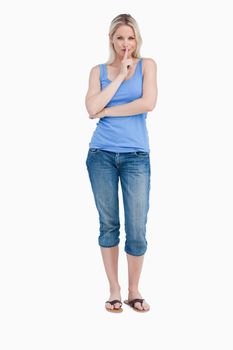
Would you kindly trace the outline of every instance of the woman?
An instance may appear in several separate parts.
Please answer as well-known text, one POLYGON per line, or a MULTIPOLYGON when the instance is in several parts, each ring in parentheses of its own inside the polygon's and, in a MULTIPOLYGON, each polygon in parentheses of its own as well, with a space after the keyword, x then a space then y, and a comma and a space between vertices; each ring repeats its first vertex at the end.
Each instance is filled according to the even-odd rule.
POLYGON ((100 224, 98 241, 101 251, 104 265, 110 288, 110 296, 105 305, 106 310, 114 312, 122 312, 120 285, 118 279, 118 250, 120 230, 118 192, 118 183, 120 178, 124 206, 126 239, 124 249, 126 253, 128 265, 128 298, 124 302, 135 310, 142 312, 148 311, 150 307, 139 291, 139 280, 142 268, 144 255, 147 249, 146 230, 147 215, 149 208, 150 174, 150 154, 148 134, 146 124, 147 112, 153 110, 156 104, 157 96, 157 84, 156 79, 157 66, 155 61, 150 58, 142 58, 139 53, 142 42, 138 26, 134 18, 128 14, 120 14, 112 20, 109 32, 110 58, 107 63, 94 66, 90 72, 88 89, 85 102, 90 119, 100 118, 98 122, 90 143, 86 163, 100 224))

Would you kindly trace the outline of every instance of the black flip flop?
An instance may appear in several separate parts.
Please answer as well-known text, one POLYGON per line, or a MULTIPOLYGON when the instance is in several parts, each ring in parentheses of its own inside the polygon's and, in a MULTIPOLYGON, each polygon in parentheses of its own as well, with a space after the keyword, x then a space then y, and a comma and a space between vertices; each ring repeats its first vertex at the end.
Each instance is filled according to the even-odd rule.
POLYGON ((110 300, 106 301, 106 303, 110 303, 111 305, 115 305, 116 303, 120 303, 120 307, 119 308, 115 308, 115 307, 112 309, 109 308, 105 305, 106 310, 110 312, 118 313, 123 311, 122 307, 121 309, 122 303, 121 301, 116 299, 117 300, 108 301, 110 300))
POLYGON ((144 299, 135 298, 135 299, 130 300, 132 301, 125 300, 124 303, 126 304, 135 310, 135 311, 140 312, 145 312, 149 311, 149 309, 147 310, 144 309, 140 310, 136 307, 134 306, 136 302, 140 302, 141 304, 142 306, 142 304, 144 300, 144 299))

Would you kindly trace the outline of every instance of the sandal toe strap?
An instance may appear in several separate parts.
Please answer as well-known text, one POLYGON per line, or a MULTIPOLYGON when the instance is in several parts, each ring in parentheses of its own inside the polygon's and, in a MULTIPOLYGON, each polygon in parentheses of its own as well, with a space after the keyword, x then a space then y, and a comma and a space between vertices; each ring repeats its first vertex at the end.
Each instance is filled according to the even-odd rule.
POLYGON ((117 303, 120 303, 120 307, 122 304, 123 303, 119 300, 116 299, 111 301, 106 301, 106 303, 111 303, 109 304, 113 305, 117 303))
POLYGON ((145 299, 136 298, 128 302, 130 305, 134 307, 134 306, 136 302, 140 302, 141 304, 142 306, 142 304, 144 300, 145 299))

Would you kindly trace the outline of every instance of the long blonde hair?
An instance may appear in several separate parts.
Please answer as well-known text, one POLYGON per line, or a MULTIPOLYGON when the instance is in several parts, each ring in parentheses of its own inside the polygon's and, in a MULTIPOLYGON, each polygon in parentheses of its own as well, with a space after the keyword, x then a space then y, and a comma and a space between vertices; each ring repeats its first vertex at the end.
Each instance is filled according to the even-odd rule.
POLYGON ((140 49, 142 44, 142 40, 138 25, 135 19, 129 14, 120 14, 113 19, 110 25, 109 32, 109 57, 106 63, 106 64, 110 64, 115 60, 116 54, 113 45, 110 40, 113 36, 117 29, 122 25, 127 25, 131 27, 133 29, 136 40, 137 45, 136 46, 136 50, 132 53, 132 57, 137 58, 141 58, 140 49))

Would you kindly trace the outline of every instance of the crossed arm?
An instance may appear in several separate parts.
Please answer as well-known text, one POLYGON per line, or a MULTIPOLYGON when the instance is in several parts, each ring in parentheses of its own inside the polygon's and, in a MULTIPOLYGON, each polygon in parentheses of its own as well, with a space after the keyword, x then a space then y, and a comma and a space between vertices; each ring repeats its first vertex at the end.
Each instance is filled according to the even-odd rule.
MULTIPOLYGON (((121 117, 139 114, 154 110, 157 100, 158 91, 157 84, 157 66, 155 60, 148 58, 144 59, 145 65, 144 63, 143 86, 143 90, 142 97, 133 101, 129 103, 105 108, 104 106, 101 106, 101 96, 97 94, 93 95, 92 98, 95 98, 95 105, 99 105, 98 111, 88 108, 88 93, 86 99, 86 104, 90 119, 101 118, 105 116, 112 117, 121 117)), ((105 101, 107 100, 105 106, 115 93, 119 87, 123 80, 119 75, 116 79, 111 82, 107 88, 103 90, 105 93, 105 101)), ((94 102, 94 100, 91 101, 94 102)))

